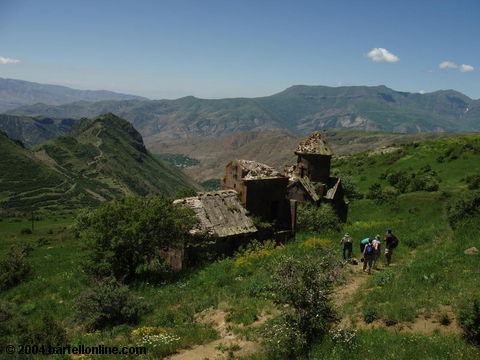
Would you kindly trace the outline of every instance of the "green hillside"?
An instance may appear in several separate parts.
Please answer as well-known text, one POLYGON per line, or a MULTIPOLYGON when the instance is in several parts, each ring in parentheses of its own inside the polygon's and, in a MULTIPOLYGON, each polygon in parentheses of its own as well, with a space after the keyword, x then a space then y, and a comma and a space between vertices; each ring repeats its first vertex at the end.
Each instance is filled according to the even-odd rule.
POLYGON ((473 135, 464 137, 450 138, 388 147, 347 157, 340 157, 333 163, 340 173, 353 176, 357 179, 359 190, 366 194, 373 184, 378 184, 387 191, 397 194, 411 192, 419 188, 415 183, 416 178, 420 183, 422 179, 438 184, 438 191, 453 191, 465 189, 467 185, 464 179, 470 176, 478 175, 480 168, 480 136, 473 135))
POLYGON ((53 204, 61 202, 64 198, 64 194, 68 194, 74 186, 74 182, 37 159, 32 153, 21 145, 0 132, 0 151, 2 155, 0 158, 0 208, 10 208, 27 207, 41 203, 43 205, 53 204))
MULTIPOLYGON (((33 244, 29 258, 36 274, 0 294, 4 314, 13 314, 0 323, 12 343, 31 333, 38 334, 45 330, 44 314, 51 314, 57 329, 68 328, 68 338, 71 342, 115 346, 147 346, 148 352, 144 359, 160 359, 179 352, 186 358, 204 358, 264 360, 283 359, 289 351, 295 351, 289 358, 306 359, 345 360, 355 358, 387 360, 447 360, 456 359, 477 360, 480 355, 480 349, 464 330, 466 324, 480 323, 480 315, 472 307, 473 299, 480 299, 479 255, 467 255, 463 252, 470 247, 480 248, 478 234, 480 230, 479 191, 480 135, 401 145, 384 154, 363 153, 334 160, 335 169, 358 186, 358 194, 352 197, 348 220, 340 232, 298 233, 295 240, 278 247, 272 242, 250 244, 232 257, 213 262, 207 257, 197 267, 158 282, 137 281, 131 284, 128 290, 145 309, 136 323, 127 323, 94 331, 83 329, 74 310, 78 298, 89 286, 84 272, 77 276, 85 249, 80 242, 66 232, 56 233, 72 221, 70 213, 52 214, 39 222, 35 235, 20 234, 20 230, 29 224, 27 217, 0 217, 1 250, 22 240, 33 244), (353 235, 354 256, 359 258, 358 241, 366 237, 384 233, 391 226, 401 243, 394 253, 392 267, 386 267, 381 256, 378 270, 369 275, 361 271, 361 266, 341 262, 340 239, 346 231, 353 235), (292 305, 320 311, 320 327, 326 314, 337 313, 338 319, 329 330, 296 349, 301 334, 282 326, 292 310, 292 305), (318 309, 314 291, 310 292, 311 280, 324 277, 333 281, 334 291, 324 289, 333 308, 318 309), (287 306, 289 292, 278 295, 278 291, 287 290, 301 267, 310 270, 295 289, 301 296, 291 293, 292 303, 287 306), (32 324, 30 330, 14 325, 26 319, 32 324), (277 273, 282 265, 289 264, 288 273, 277 273)), ((94 119, 81 130, 88 134, 94 119)), ((102 355, 102 359, 114 359, 114 356, 102 355)))
POLYGON ((79 207, 129 195, 151 196, 157 194, 175 194, 179 189, 198 186, 179 170, 155 158, 146 150, 141 136, 130 123, 111 114, 107 114, 93 119, 83 119, 77 122, 70 135, 57 137, 33 148, 30 152, 3 135, 1 145, 5 147, 1 165, 2 203, 3 208, 24 208, 32 206, 53 208, 64 207, 79 207))

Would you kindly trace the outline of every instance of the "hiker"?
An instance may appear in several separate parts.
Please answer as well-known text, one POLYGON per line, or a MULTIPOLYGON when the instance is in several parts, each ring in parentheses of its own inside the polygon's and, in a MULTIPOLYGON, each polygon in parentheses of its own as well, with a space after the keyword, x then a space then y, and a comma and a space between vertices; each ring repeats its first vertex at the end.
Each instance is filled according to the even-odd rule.
POLYGON ((374 256, 372 266, 375 270, 378 270, 377 262, 379 258, 381 255, 381 237, 378 233, 372 242, 372 243, 374 247, 374 256))
POLYGON ((341 240, 341 244, 343 244, 343 249, 342 251, 344 260, 349 259, 351 258, 352 254, 352 247, 353 247, 351 235, 350 237, 349 233, 346 233, 342 239, 341 240))
POLYGON ((362 255, 361 261, 363 261, 364 258, 363 255, 366 244, 367 244, 372 240, 368 237, 364 239, 360 242, 360 252, 362 255))
POLYGON ((386 265, 388 266, 391 264, 392 254, 393 256, 393 251, 398 245, 398 240, 396 236, 392 233, 392 229, 387 227, 386 231, 387 231, 384 237, 384 240, 386 244, 385 249, 385 255, 387 263, 386 265))
POLYGON ((364 260, 363 265, 363 272, 367 271, 367 265, 368 267, 368 274, 370 274, 375 254, 375 251, 374 246, 371 239, 369 238, 368 237, 369 241, 365 246, 363 253, 364 260))

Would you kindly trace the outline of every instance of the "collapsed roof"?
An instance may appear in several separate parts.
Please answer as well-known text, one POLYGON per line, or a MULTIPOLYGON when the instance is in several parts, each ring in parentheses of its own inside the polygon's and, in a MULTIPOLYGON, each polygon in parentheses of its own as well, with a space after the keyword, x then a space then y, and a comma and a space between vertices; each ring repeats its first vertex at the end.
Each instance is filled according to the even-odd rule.
POLYGON ((254 180, 274 178, 284 177, 283 175, 273 168, 265 164, 258 162, 250 160, 237 160, 237 162, 242 168, 242 180, 254 180))
POLYGON ((315 132, 308 136, 305 140, 300 143, 295 151, 295 154, 316 154, 321 155, 332 156, 333 154, 330 148, 326 142, 322 137, 322 132, 315 132))
POLYGON ((199 193, 196 197, 189 197, 175 200, 172 204, 178 204, 192 209, 199 221, 195 228, 189 232, 193 234, 204 232, 220 237, 224 237, 242 234, 254 233, 258 230, 254 225, 251 219, 247 216, 247 212, 240 202, 237 193, 232 190, 223 190, 219 191, 199 193))

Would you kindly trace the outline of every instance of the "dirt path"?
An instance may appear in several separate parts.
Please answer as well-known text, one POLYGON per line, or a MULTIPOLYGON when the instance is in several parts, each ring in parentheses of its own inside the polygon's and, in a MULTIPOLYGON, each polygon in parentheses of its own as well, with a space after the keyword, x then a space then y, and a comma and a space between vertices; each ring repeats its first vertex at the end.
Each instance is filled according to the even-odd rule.
MULTIPOLYGON (((229 325, 225 320, 226 313, 218 309, 208 309, 197 315, 197 322, 205 324, 210 324, 219 334, 221 338, 212 342, 206 344, 193 346, 192 348, 180 350, 178 353, 166 358, 169 360, 195 360, 199 359, 222 360, 232 358, 232 356, 238 357, 247 356, 259 351, 260 347, 258 343, 242 339, 233 333, 229 325)), ((265 317, 249 326, 260 326, 266 319, 265 317)))

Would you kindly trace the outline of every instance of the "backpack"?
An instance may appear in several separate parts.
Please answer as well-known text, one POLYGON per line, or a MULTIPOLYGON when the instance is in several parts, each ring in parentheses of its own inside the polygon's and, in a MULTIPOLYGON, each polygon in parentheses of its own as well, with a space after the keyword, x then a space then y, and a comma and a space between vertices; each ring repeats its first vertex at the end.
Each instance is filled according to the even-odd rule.
POLYGON ((391 244, 391 248, 395 248, 397 247, 399 242, 398 239, 394 236, 393 236, 391 244))
POLYGON ((365 253, 366 255, 370 255, 373 254, 374 250, 374 248, 372 244, 368 244, 366 247, 365 253))

